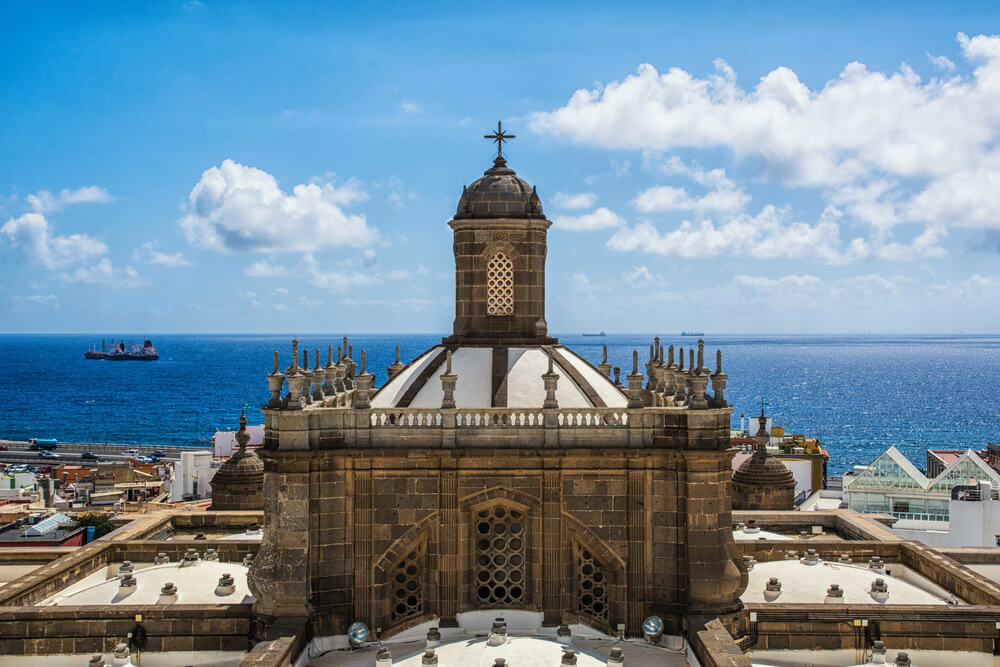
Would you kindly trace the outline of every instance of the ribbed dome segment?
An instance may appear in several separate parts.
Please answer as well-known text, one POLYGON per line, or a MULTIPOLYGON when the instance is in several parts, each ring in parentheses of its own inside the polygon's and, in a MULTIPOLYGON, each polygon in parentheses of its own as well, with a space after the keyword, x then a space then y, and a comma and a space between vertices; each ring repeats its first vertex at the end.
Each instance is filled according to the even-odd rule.
POLYGON ((774 457, 769 455, 763 449, 757 449, 752 456, 743 462, 733 476, 734 483, 769 487, 795 487, 795 480, 793 474, 784 463, 774 457))
POLYGON ((541 202, 534 187, 515 175, 514 171, 507 166, 504 157, 497 157, 492 168, 486 171, 483 176, 464 189, 454 219, 525 218, 544 218, 541 202))
POLYGON ((240 429, 235 435, 240 448, 226 461, 221 465, 211 480, 212 492, 212 510, 263 510, 263 477, 264 469, 263 462, 252 452, 246 452, 246 446, 250 438, 246 428, 246 418, 243 414, 240 419, 240 429))

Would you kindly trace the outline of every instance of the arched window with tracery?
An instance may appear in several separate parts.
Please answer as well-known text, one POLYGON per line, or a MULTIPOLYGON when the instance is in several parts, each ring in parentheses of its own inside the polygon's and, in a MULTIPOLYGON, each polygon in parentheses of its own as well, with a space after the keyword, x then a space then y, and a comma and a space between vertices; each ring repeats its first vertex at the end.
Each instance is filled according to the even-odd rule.
POLYGON ((476 564, 476 577, 474 587, 475 602, 478 606, 499 607, 523 607, 526 596, 526 567, 525 558, 526 550, 525 537, 527 532, 524 513, 499 505, 478 511, 475 515, 474 540, 476 564))
POLYGON ((510 315, 514 313, 514 276, 513 263, 510 257, 503 251, 497 251, 490 258, 487 265, 487 315, 497 316, 510 315))
POLYGON ((394 623, 411 617, 420 616, 424 609, 423 591, 425 542, 421 542, 406 553, 391 570, 391 580, 392 591, 391 600, 392 612, 391 616, 394 623))
POLYGON ((577 550, 577 611, 604 621, 608 621, 608 596, 609 582, 605 569, 591 551, 579 545, 577 550))

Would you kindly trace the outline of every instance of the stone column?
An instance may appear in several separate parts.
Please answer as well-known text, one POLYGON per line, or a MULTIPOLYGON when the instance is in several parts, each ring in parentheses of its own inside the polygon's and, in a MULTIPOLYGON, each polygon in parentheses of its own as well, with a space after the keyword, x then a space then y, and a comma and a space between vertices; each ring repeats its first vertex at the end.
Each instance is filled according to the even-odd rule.
POLYGON ((682 491, 686 501, 685 526, 685 540, 689 585, 689 613, 714 615, 734 612, 742 607, 738 597, 746 585, 746 573, 742 574, 737 566, 733 539, 730 488, 732 475, 731 460, 733 452, 728 443, 730 409, 688 412, 688 449, 683 452, 686 474, 682 491))
POLYGON ((727 406, 724 394, 728 377, 722 370, 722 359, 721 350, 717 350, 716 359, 716 371, 711 377, 713 393, 712 407, 723 408, 727 406))
POLYGON ((308 361, 308 349, 303 349, 302 354, 302 373, 304 377, 302 393, 302 397, 305 404, 311 404, 312 398, 311 388, 313 380, 313 372, 309 370, 308 361))
POLYGON ((325 373, 320 363, 320 351, 317 347, 315 350, 314 365, 312 373, 312 398, 316 401, 322 401, 324 398, 322 387, 325 373))
POLYGON ((686 402, 684 361, 684 348, 678 348, 678 363, 674 371, 674 380, 675 388, 674 399, 675 405, 682 405, 686 402))
POLYGON ((608 363, 607 358, 607 345, 603 345, 602 362, 598 365, 598 369, 601 374, 605 377, 610 379, 612 366, 608 363))
POLYGON ((551 352, 548 355, 548 369, 546 373, 542 375, 543 383, 546 392, 546 396, 543 403, 543 409, 557 409, 559 406, 556 396, 557 383, 560 378, 558 374, 554 372, 554 360, 551 352))
POLYGON ((674 373, 676 369, 676 364, 674 361, 674 348, 671 344, 668 349, 668 355, 664 369, 664 384, 663 393, 668 405, 672 404, 674 394, 676 393, 676 389, 674 377, 674 373))
POLYGON ((443 397, 441 407, 443 409, 454 409, 456 405, 454 397, 454 393, 457 385, 457 374, 452 372, 452 354, 450 349, 446 353, 446 372, 439 376, 442 383, 443 393, 443 397))
POLYGON ((698 348, 697 366, 692 369, 690 377, 691 395, 689 400, 689 404, 692 409, 704 409, 709 407, 706 397, 706 392, 708 381, 708 373, 704 366, 703 350, 704 342, 699 339, 698 348))
POLYGON ((262 542, 248 575, 248 584, 255 598, 254 611, 261 623, 257 633, 262 638, 270 638, 267 629, 276 621, 289 618, 306 619, 310 614, 310 494, 309 473, 311 452, 261 449, 259 453, 264 463, 263 497, 266 520, 263 529, 262 542))
POLYGON ((655 391, 654 367, 656 362, 656 357, 659 340, 657 336, 655 344, 649 346, 649 359, 645 365, 646 371, 646 375, 648 379, 646 389, 650 391, 655 391))
POLYGON ((357 386, 354 397, 354 408, 359 410, 368 409, 370 406, 369 395, 372 387, 374 376, 366 371, 366 354, 364 350, 361 351, 361 373, 356 376, 357 386))
POLYGON ((392 380, 398 373, 402 371, 405 366, 400 361, 400 347, 397 343, 395 347, 395 362, 389 366, 387 370, 387 382, 392 380))
POLYGON ((456 459, 444 457, 441 462, 439 494, 440 520, 439 576, 438 583, 440 606, 440 626, 445 627, 458 627, 457 618, 459 607, 459 580, 467 566, 459 560, 459 529, 465 525, 460 516, 458 495, 458 476, 456 459))
POLYGON ((342 393, 346 391, 346 387, 344 382, 346 374, 346 368, 343 362, 343 351, 341 346, 338 346, 337 355, 337 364, 335 364, 335 376, 334 385, 336 393, 342 393))
POLYGON ((561 612, 563 607, 561 603, 563 590, 567 583, 561 580, 563 569, 560 555, 564 552, 561 525, 562 486, 561 481, 560 460, 556 458, 543 458, 541 519, 542 527, 542 559, 544 572, 558 573, 558 576, 546 576, 541 583, 542 596, 541 605, 544 614, 543 626, 556 626, 563 622, 561 612))
POLYGON ((638 372, 638 354, 636 350, 633 350, 633 366, 632 373, 627 376, 629 398, 627 406, 630 409, 639 409, 643 407, 641 396, 643 375, 638 372))
POLYGON ((329 344, 327 363, 323 366, 325 382, 323 388, 324 397, 330 397, 336 394, 335 382, 336 376, 336 367, 332 359, 332 345, 329 344))
POLYGON ((285 399, 285 403, 284 407, 287 409, 301 409, 303 406, 302 395, 303 385, 305 381, 305 377, 299 369, 298 364, 298 341, 293 338, 292 345, 292 365, 286 369, 286 378, 288 385, 289 392, 285 399))
MULTIPOLYGON (((626 499, 627 505, 627 538, 628 542, 627 565, 627 589, 625 611, 626 632, 632 636, 641 634, 641 625, 648 612, 649 598, 648 594, 650 581, 646 571, 646 558, 648 545, 647 534, 646 509, 648 504, 646 480, 646 471, 642 468, 643 460, 629 462, 640 469, 629 469, 627 473, 626 499)), ((609 619, 613 624, 616 619, 609 619)))
POLYGON ((273 372, 267 376, 268 386, 270 393, 270 398, 267 404, 268 408, 276 409, 281 407, 281 392, 283 385, 285 376, 279 371, 279 355, 278 350, 275 350, 273 356, 273 372))

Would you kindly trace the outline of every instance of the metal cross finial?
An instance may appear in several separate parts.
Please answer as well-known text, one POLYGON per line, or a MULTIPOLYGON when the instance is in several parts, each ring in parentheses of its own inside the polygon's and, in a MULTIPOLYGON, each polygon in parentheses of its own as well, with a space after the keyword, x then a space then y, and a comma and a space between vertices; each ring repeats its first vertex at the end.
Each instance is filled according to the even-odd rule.
POLYGON ((497 144, 498 157, 502 159, 502 145, 504 141, 515 138, 515 135, 505 133, 502 127, 502 122, 498 121, 498 126, 496 131, 492 134, 484 135, 484 138, 490 139, 497 144))

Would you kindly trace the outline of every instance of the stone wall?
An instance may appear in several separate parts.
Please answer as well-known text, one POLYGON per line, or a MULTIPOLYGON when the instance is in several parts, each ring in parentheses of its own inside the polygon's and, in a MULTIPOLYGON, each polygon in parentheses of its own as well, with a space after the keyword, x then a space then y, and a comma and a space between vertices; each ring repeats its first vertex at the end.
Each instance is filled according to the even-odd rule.
MULTIPOLYGON (((400 447, 304 448, 303 433, 281 415, 293 448, 261 451, 265 464, 265 539, 250 577, 264 629, 271 618, 311 616, 316 635, 341 634, 356 619, 390 635, 436 615, 447 626, 458 612, 481 607, 512 607, 543 611, 546 624, 580 621, 611 631, 624 622, 630 635, 639 636, 643 617, 656 612, 679 632, 682 613, 693 608, 717 612, 739 609, 738 594, 745 584, 732 543, 728 485, 731 473, 726 410, 687 411, 665 409, 673 424, 646 449, 600 447, 602 429, 553 429, 586 436, 587 447, 530 447, 498 436, 503 429, 482 429, 485 440, 477 447, 423 449, 398 430, 400 447), (518 574, 518 597, 498 603, 480 600, 478 514, 498 508, 515 513, 522 528, 524 566, 518 574), (394 575, 408 557, 419 572, 419 602, 403 612, 396 608, 394 575), (583 603, 586 571, 600 570, 598 593, 608 593, 595 607, 583 603)), ((634 411, 637 431, 645 429, 641 411, 634 411)), ((490 579, 488 584, 505 592, 505 583, 490 579)), ((366 421, 370 413, 358 411, 357 419, 366 421)))
POLYGON ((995 623, 1000 620, 1000 609, 993 607, 949 607, 944 609, 936 605, 815 605, 770 603, 746 605, 747 613, 756 614, 756 642, 752 648, 807 650, 855 648, 860 645, 870 646, 872 641, 880 639, 894 649, 993 652, 996 633, 995 623))
POLYGON ((0 654, 11 655, 83 654, 106 653, 112 651, 117 643, 124 641, 137 624, 137 615, 141 615, 141 625, 147 633, 146 652, 185 651, 248 650, 251 627, 252 605, 176 605, 41 607, 0 607, 0 654))

